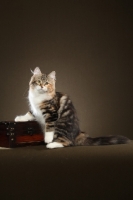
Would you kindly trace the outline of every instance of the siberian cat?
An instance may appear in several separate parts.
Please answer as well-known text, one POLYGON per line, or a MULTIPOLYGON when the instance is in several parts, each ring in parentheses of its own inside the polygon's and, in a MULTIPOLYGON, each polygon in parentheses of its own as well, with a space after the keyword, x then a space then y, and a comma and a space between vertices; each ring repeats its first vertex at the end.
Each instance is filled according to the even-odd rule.
POLYGON ((29 93, 28 97, 31 111, 25 115, 16 117, 14 121, 21 121, 36 120, 41 125, 44 135, 44 142, 47 143, 46 148, 55 148, 71 146, 100 145, 117 144, 121 144, 128 143, 129 139, 123 136, 111 136, 91 138, 89 135, 81 131, 79 127, 79 123, 75 109, 73 104, 69 97, 65 94, 56 91, 55 86, 56 79, 56 75, 54 71, 47 75, 42 73, 40 69, 36 67, 31 78, 29 85, 29 93))

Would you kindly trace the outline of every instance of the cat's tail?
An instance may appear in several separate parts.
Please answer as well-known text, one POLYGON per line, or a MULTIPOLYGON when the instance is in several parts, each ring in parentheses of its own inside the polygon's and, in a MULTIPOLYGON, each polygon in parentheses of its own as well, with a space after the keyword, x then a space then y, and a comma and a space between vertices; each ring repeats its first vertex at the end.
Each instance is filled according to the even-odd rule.
POLYGON ((126 137, 120 135, 108 136, 96 137, 94 138, 90 137, 84 133, 80 133, 76 138, 75 143, 76 146, 90 146, 103 145, 107 145, 122 144, 126 144, 130 142, 130 141, 131 140, 126 137))

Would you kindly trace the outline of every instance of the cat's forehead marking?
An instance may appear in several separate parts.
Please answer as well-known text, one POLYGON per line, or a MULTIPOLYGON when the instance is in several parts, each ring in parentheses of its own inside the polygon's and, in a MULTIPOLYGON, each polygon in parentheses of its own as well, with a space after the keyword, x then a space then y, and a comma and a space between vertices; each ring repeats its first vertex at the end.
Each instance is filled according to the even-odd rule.
POLYGON ((46 75, 44 74, 38 75, 40 74, 35 74, 37 75, 33 75, 33 78, 36 80, 43 78, 45 79, 46 75))
POLYGON ((51 82, 52 80, 52 79, 49 75, 45 74, 40 74, 42 75, 37 74, 35 75, 33 75, 32 80, 32 82, 42 80, 40 81, 51 82))

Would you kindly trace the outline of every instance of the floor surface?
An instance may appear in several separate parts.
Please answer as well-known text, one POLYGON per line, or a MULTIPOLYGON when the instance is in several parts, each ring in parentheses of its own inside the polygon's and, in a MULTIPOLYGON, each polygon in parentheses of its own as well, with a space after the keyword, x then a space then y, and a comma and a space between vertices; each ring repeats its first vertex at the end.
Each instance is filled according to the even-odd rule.
POLYGON ((99 199, 116 200, 133 199, 133 141, 128 144, 124 145, 98 146, 76 147, 70 147, 50 150, 43 146, 31 146, 5 150, 0 150, 0 199, 5 200, 9 199, 18 200, 24 199, 25 200, 39 200, 43 199, 48 200, 61 200, 72 200, 89 200, 99 199))

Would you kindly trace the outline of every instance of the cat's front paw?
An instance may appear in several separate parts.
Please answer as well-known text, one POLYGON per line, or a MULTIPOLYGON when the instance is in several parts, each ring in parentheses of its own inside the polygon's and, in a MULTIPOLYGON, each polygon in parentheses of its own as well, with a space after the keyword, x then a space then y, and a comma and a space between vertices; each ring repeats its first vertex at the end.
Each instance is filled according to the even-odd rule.
POLYGON ((24 115, 18 116, 15 118, 16 123, 17 122, 29 121, 33 121, 35 119, 33 115, 29 112, 24 115))
POLYGON ((18 116, 14 119, 15 121, 16 122, 28 121, 26 117, 24 116, 18 116))

